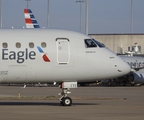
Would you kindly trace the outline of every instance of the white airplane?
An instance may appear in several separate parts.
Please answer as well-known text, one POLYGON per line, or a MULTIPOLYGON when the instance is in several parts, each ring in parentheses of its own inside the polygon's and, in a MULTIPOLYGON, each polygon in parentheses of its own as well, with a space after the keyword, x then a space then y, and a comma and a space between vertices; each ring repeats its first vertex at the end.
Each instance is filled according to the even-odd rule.
POLYGON ((26 28, 40 28, 39 24, 38 24, 37 20, 36 20, 34 15, 30 9, 24 9, 24 14, 25 18, 26 28))
POLYGON ((131 70, 130 66, 122 59, 114 53, 103 46, 102 44, 88 36, 83 34, 71 31, 63 30, 58 30, 50 29, 52 30, 44 29, 0 29, 0 38, 1 50, 0 54, 1 58, 0 65, 1 63, 0 72, 0 83, 26 83, 24 84, 31 83, 52 83, 56 84, 57 83, 61 85, 62 91, 60 99, 61 104, 65 106, 70 106, 72 103, 72 99, 68 95, 70 92, 69 88, 77 88, 77 82, 87 82, 91 81, 115 78, 128 74, 131 70))
POLYGON ((132 83, 135 84, 143 84, 144 82, 144 57, 136 56, 126 56, 120 55, 120 57, 124 59, 131 67, 133 70, 133 72, 132 72, 128 75, 125 77, 123 77, 132 83))
MULTIPOLYGON (((125 81, 129 80, 128 81, 128 82, 135 83, 135 84, 140 83, 144 83, 144 71, 143 69, 139 68, 140 66, 138 68, 134 68, 133 65, 134 63, 135 65, 137 61, 142 64, 143 62, 143 68, 144 66, 143 58, 137 57, 139 58, 135 57, 121 56, 127 63, 128 61, 128 63, 132 68, 136 69, 140 69, 142 70, 136 71, 134 71, 130 73, 130 74, 123 78, 128 80, 125 81)), ((24 9, 25 20, 26 24, 26 28, 40 28, 40 26, 35 18, 33 13, 32 13, 31 9, 24 9)), ((138 43, 135 43, 136 47, 135 45, 134 52, 136 53, 140 52, 139 51, 137 44, 138 43)), ((80 85, 86 85, 90 83, 91 83, 91 82, 81 82, 80 85)), ((92 81, 93 84, 93 82, 94 82, 96 81, 92 81)))
MULTIPOLYGON (((31 10, 32 9, 24 9, 24 13, 25 17, 26 28, 36 28, 34 27, 34 23, 30 22, 29 22, 31 25, 31 27, 29 25, 27 21, 31 21, 32 21, 33 17, 35 21, 35 24, 36 22, 39 27, 35 27, 37 28, 40 28, 40 26, 34 16, 34 15, 31 10), (32 17, 31 18, 31 16, 32 16, 32 17), (28 19, 29 20, 27 20, 27 19, 28 19)), ((131 74, 127 75, 126 79, 127 78, 129 81, 129 78, 131 82, 134 82, 134 78, 135 72, 131 72, 131 74), (132 76, 133 76, 133 77, 132 78, 132 76)), ((93 82, 81 82, 79 83, 81 87, 82 86, 89 85, 89 84, 94 82, 95 84, 95 81, 91 81, 93 82)), ((123 58, 126 60, 126 62, 128 62, 129 60, 128 58, 128 61, 127 60, 126 58, 128 57, 123 58)), ((113 78, 112 80, 109 81, 112 82, 113 82, 113 78)), ((135 81, 136 81, 136 80, 135 79, 135 81)), ((115 82, 115 81, 114 80, 114 82, 115 82)))

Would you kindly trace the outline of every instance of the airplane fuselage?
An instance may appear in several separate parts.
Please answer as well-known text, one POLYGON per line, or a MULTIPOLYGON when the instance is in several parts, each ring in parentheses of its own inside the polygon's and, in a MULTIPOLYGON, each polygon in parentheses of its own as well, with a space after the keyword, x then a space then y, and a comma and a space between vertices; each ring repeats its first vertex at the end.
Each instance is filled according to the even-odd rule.
POLYGON ((69 31, 38 29, 40 30, 24 29, 21 30, 17 29, 10 30, 0 30, 0 46, 1 44, 0 53, 0 83, 20 83, 53 82, 76 81, 76 82, 83 81, 88 81, 105 79, 119 77, 127 74, 130 70, 126 62, 125 62, 108 49, 104 47, 99 47, 98 45, 95 47, 86 47, 85 41, 93 39, 88 36, 78 33, 69 31))

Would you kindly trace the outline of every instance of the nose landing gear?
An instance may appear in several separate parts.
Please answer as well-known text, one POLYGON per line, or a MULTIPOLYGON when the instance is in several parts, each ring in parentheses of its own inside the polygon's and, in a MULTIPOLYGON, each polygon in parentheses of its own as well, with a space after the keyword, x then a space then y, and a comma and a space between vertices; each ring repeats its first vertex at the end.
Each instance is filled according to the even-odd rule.
POLYGON ((58 94, 60 96, 60 100, 59 98, 61 105, 66 106, 71 106, 72 104, 72 100, 69 96, 68 98, 68 94, 70 94, 71 93, 69 88, 62 88, 62 92, 58 94))
POLYGON ((61 84, 62 92, 58 94, 60 96, 59 100, 61 105, 64 106, 71 106, 72 104, 72 100, 69 96, 68 98, 68 94, 72 93, 70 92, 70 88, 77 88, 77 82, 64 82, 61 84))

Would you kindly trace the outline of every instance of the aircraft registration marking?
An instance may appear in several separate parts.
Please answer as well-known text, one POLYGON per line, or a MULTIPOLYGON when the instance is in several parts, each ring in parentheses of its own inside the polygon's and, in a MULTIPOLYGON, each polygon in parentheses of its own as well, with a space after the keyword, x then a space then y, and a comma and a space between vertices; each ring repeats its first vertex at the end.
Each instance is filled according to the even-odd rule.
POLYGON ((8 73, 8 71, 0 71, 0 75, 7 75, 8 73))

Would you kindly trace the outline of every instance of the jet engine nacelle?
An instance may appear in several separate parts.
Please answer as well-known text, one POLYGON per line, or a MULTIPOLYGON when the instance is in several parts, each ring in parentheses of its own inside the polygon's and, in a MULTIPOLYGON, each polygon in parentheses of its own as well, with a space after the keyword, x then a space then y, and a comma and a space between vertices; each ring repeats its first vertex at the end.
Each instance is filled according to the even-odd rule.
POLYGON ((129 76, 128 74, 128 79, 129 81, 135 83, 133 84, 142 83, 140 84, 144 83, 144 73, 138 72, 135 72, 131 73, 129 76))

